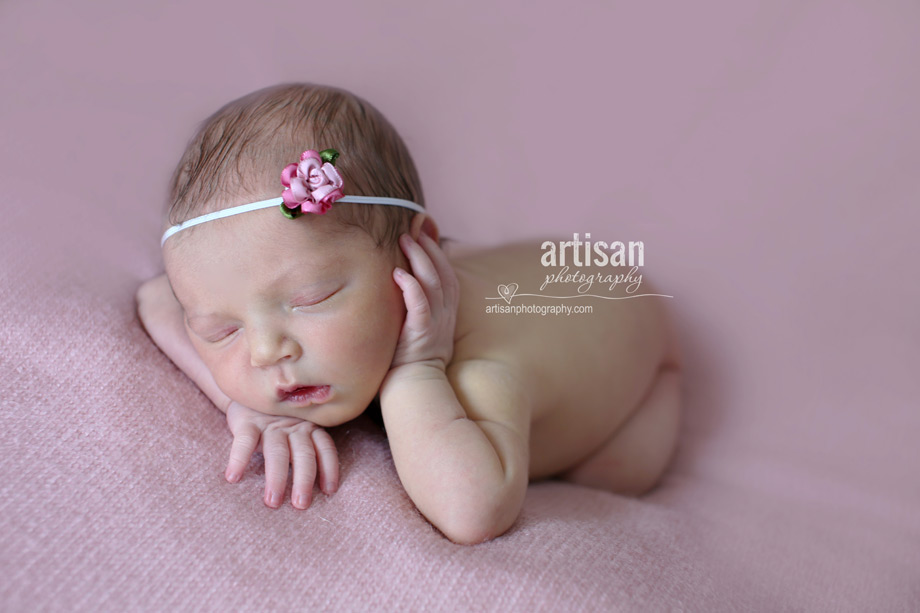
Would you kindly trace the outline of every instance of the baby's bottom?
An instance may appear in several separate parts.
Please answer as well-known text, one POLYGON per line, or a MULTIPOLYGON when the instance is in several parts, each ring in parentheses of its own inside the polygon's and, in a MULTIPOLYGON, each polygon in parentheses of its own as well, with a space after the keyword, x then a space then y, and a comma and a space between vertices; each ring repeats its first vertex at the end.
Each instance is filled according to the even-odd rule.
POLYGON ((599 449, 578 465, 560 474, 559 479, 593 488, 606 490, 625 495, 638 496, 653 488, 658 482, 670 462, 676 446, 680 420, 680 388, 681 372, 677 366, 666 364, 661 367, 645 396, 627 420, 599 449))

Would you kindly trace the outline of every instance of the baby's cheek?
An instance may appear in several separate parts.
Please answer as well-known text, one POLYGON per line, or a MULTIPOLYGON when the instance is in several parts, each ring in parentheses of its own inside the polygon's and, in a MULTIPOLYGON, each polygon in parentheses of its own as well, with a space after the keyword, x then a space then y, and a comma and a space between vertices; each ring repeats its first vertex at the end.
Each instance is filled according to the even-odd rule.
POLYGON ((252 408, 247 402, 253 402, 248 398, 251 394, 246 385, 247 378, 239 365, 242 358, 237 355, 227 355, 217 359, 206 361, 206 364, 219 388, 233 400, 252 408))
POLYGON ((334 330, 330 330, 326 345, 333 352, 346 359, 362 361, 378 349, 380 342, 379 335, 376 330, 374 318, 368 318, 359 324, 340 327, 334 330))
POLYGON ((384 315, 381 309, 370 311, 360 324, 346 327, 340 330, 336 342, 343 356, 349 356, 352 361, 363 370, 372 371, 377 371, 384 367, 388 369, 389 363, 381 366, 381 362, 388 361, 392 358, 396 337, 392 333, 390 322, 384 315))
POLYGON ((238 390, 235 384, 236 381, 234 377, 228 376, 222 368, 211 368, 211 373, 220 389, 234 400, 238 400, 238 390))

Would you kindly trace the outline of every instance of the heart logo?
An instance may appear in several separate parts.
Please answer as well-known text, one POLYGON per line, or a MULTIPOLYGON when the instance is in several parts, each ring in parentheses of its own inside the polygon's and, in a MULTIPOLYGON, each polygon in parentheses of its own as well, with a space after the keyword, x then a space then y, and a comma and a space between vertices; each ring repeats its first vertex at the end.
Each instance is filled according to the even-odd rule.
POLYGON ((510 304, 512 298, 515 294, 519 286, 516 282, 508 285, 499 285, 498 290, 500 297, 504 299, 506 303, 510 304))

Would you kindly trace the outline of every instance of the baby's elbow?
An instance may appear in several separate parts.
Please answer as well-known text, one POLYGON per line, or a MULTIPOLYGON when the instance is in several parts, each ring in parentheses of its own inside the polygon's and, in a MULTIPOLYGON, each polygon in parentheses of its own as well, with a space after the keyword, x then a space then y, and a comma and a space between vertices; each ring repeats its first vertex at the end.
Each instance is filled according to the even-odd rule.
POLYGON ((145 282, 138 289, 135 294, 136 306, 138 317, 145 329, 149 330, 151 324, 156 325, 156 321, 163 320, 173 321, 177 312, 181 313, 181 308, 173 295, 168 279, 165 274, 161 275, 145 282))
POLYGON ((473 523, 438 526, 439 530, 452 542, 459 545, 477 545, 493 539, 505 533, 510 525, 503 528, 493 526, 483 522, 471 522, 473 523))
POLYGON ((457 505, 439 521, 433 522, 448 539, 456 544, 465 545, 476 545, 496 538, 504 534, 512 525, 517 518, 519 507, 510 508, 493 500, 474 504, 457 505))

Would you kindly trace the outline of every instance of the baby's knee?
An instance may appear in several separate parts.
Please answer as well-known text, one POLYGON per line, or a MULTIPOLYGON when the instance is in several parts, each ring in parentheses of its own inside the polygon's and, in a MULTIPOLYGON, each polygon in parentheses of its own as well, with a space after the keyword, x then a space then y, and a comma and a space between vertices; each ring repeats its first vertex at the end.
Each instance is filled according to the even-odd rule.
POLYGON ((632 458, 628 464, 633 468, 622 476, 621 493, 638 496, 656 488, 670 465, 675 453, 680 429, 682 401, 681 396, 682 376, 679 368, 670 364, 662 366, 647 395, 631 417, 616 434, 614 443, 620 446, 622 454, 632 458))
POLYGON ((646 493, 659 484, 670 464, 676 449, 681 418, 681 374, 679 369, 673 366, 667 366, 660 369, 642 401, 630 417, 611 437, 606 443, 586 460, 561 475, 563 480, 599 489, 605 489, 621 495, 638 496, 646 493))
POLYGON ((641 458, 630 481, 627 493, 638 496, 649 491, 658 485, 672 462, 678 443, 682 409, 682 375, 678 366, 666 365, 660 370, 652 389, 637 413, 627 425, 631 427, 633 431, 625 436, 632 436, 632 442, 641 458))

